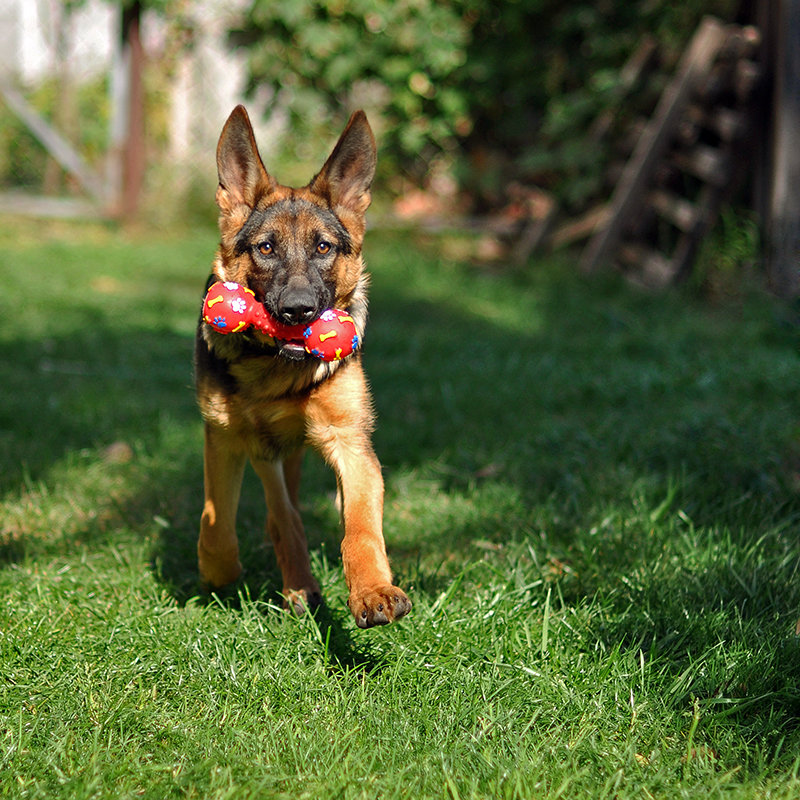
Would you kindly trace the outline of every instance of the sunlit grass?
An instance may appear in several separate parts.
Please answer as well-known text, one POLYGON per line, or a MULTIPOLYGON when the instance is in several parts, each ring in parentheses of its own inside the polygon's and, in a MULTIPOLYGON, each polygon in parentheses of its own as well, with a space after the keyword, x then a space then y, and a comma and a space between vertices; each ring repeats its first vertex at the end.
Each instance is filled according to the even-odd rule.
POLYGON ((687 294, 644 295, 606 278, 585 281, 566 263, 545 260, 514 276, 440 256, 436 240, 371 231, 366 255, 375 279, 365 358, 380 418, 375 440, 386 478, 386 536, 397 578, 415 601, 410 617, 383 630, 357 631, 345 607, 332 476, 316 458, 308 456, 303 504, 313 558, 328 605, 314 618, 295 619, 279 610, 279 580, 271 551, 262 541, 263 500, 252 474, 246 479, 239 524, 247 579, 223 600, 199 593, 194 552, 202 486, 201 431, 191 389, 192 332, 215 241, 213 230, 169 237, 122 235, 111 227, 2 227, 0 346, 0 733, 0 797, 359 798, 792 798, 800 791, 798 577, 800 563, 797 328, 789 310, 750 290, 712 307, 687 294))

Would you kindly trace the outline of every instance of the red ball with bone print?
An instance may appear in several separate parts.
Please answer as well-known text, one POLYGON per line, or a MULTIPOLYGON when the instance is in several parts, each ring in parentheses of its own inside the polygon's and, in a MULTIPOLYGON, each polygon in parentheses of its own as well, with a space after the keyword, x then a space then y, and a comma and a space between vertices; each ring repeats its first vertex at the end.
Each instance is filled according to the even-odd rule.
POLYGON ((336 361, 346 357, 356 350, 359 345, 359 338, 353 317, 346 312, 335 309, 328 309, 304 330, 303 335, 307 352, 326 361, 336 361))
POLYGON ((349 356, 358 348, 360 341, 353 317, 346 312, 338 309, 327 309, 313 322, 307 325, 288 326, 279 322, 266 312, 251 290, 232 282, 218 282, 211 286, 206 295, 203 308, 203 320, 217 332, 226 334, 243 332, 251 326, 271 337, 285 341, 302 341, 306 350, 310 355, 325 361, 337 361, 349 356))

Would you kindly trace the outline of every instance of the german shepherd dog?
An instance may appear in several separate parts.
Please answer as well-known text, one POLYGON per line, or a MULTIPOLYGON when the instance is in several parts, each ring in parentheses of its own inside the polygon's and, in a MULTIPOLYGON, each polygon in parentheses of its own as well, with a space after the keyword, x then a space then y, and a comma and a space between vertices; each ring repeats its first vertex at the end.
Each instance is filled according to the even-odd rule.
MULTIPOLYGON (((322 361, 306 353, 301 343, 280 341, 260 332, 218 333, 200 319, 197 332, 195 354, 196 391, 205 426, 204 459, 205 495, 198 544, 200 578, 213 588, 234 582, 241 574, 235 523, 243 471, 248 459, 263 484, 268 511, 266 525, 282 573, 284 605, 300 613, 321 603, 320 586, 311 573, 305 534, 298 510, 301 461, 306 443, 314 447, 335 471, 344 533, 341 548, 344 573, 349 591, 348 605, 359 628, 386 624, 407 614, 412 606, 404 591, 393 585, 382 532, 383 484, 380 465, 371 444, 374 415, 359 351, 340 361, 322 361)), ((330 306, 348 311, 362 337, 367 316, 367 283, 361 252, 376 160, 376 143, 364 112, 355 112, 321 170, 306 187, 292 188, 279 184, 263 167, 246 109, 238 105, 225 123, 217 148, 219 226, 221 239, 209 282, 232 281, 250 289, 269 314, 286 325, 310 323, 330 306)))

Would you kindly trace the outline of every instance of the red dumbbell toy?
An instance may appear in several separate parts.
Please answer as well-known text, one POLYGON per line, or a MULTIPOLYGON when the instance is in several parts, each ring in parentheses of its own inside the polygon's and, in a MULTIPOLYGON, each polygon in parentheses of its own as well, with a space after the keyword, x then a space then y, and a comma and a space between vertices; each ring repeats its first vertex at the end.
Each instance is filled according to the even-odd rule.
POLYGON ((267 313, 252 291, 236 283, 230 282, 217 282, 210 287, 205 298, 203 309, 203 320, 218 332, 224 334, 241 332, 252 326, 266 335, 285 341, 302 341, 308 353, 325 361, 335 361, 345 358, 358 348, 360 341, 353 318, 347 312, 336 309, 328 309, 310 324, 290 326, 282 324, 267 313))

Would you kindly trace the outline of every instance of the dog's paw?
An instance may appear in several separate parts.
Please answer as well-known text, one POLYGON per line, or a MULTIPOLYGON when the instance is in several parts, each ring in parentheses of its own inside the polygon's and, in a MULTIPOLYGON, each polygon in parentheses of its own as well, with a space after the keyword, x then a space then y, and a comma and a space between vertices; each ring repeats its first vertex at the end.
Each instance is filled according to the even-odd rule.
POLYGON ((298 616, 304 614, 307 610, 312 612, 322 604, 322 596, 320 590, 317 587, 311 588, 284 590, 283 599, 283 607, 294 612, 298 616))
POLYGON ((223 588, 236 582, 242 574, 242 565, 236 557, 223 560, 216 557, 212 557, 201 549, 199 553, 199 572, 202 583, 212 589, 223 588))
POLYGON ((402 590, 392 585, 384 585, 361 591, 352 593, 348 601, 348 605, 359 628, 366 628, 387 624, 404 616, 411 610, 412 603, 402 590))

